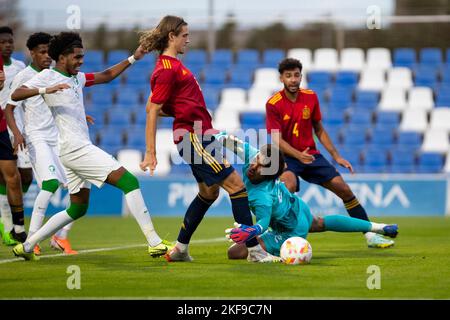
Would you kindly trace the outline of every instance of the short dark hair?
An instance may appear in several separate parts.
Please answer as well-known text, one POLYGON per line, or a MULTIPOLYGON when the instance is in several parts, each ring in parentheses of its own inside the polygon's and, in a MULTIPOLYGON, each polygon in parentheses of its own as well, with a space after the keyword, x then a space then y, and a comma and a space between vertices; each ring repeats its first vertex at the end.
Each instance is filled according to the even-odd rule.
POLYGON ((278 70, 280 74, 287 70, 292 70, 298 68, 299 68, 300 72, 302 71, 302 66, 301 62, 297 59, 293 58, 285 58, 279 63, 278 70))
POLYGON ((13 32, 11 28, 7 26, 1 26, 0 29, 0 34, 7 33, 13 35, 13 32))
POLYGON ((260 149, 260 154, 266 158, 271 160, 267 163, 263 165, 265 166, 263 167, 269 167, 273 165, 271 161, 275 160, 279 160, 278 161, 275 174, 266 175, 268 174, 262 176, 267 180, 274 180, 278 178, 284 172, 285 166, 285 161, 283 152, 276 146, 273 144, 265 144, 267 145, 263 145, 260 149))
POLYGON ((39 45, 44 44, 49 44, 50 41, 52 37, 50 34, 42 32, 38 32, 29 36, 28 41, 27 39, 26 45, 29 50, 31 50, 35 48, 39 45))
POLYGON ((60 55, 66 55, 74 52, 74 48, 83 48, 82 40, 79 34, 74 32, 62 32, 52 38, 49 44, 49 55, 53 60, 57 61, 60 55))

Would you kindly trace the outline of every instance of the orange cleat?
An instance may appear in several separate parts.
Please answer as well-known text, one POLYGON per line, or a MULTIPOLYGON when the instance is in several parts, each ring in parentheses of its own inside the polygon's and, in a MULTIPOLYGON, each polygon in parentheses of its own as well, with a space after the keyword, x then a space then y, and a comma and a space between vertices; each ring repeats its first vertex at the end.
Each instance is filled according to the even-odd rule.
POLYGON ((34 254, 37 256, 41 255, 41 249, 39 245, 38 244, 36 245, 35 246, 33 250, 34 254))
POLYGON ((58 237, 54 235, 51 239, 51 247, 64 253, 68 255, 73 255, 78 254, 78 252, 74 250, 72 250, 70 243, 68 239, 63 239, 58 237))

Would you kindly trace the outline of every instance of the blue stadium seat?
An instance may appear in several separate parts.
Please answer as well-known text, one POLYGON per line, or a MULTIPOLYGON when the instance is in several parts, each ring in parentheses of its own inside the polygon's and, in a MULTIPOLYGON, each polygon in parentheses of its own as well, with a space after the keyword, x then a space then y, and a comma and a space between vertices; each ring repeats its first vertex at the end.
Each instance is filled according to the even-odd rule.
POLYGON ((423 173, 437 173, 441 172, 443 167, 444 161, 444 157, 442 154, 438 153, 431 153, 425 152, 427 153, 421 153, 418 158, 418 172, 423 173))
POLYGON ((114 65, 126 59, 130 56, 130 54, 128 50, 110 50, 107 56, 107 65, 110 66, 114 65))
POLYGON ((329 87, 332 82, 332 73, 323 71, 312 71, 307 74, 307 76, 308 86, 314 88, 315 86, 322 87, 329 87))
POLYGON ((394 51, 393 59, 393 63, 395 67, 402 67, 413 68, 417 62, 416 53, 414 49, 412 48, 395 48, 394 51))
POLYGON ((91 128, 95 128, 94 130, 99 127, 101 127, 105 125, 105 113, 102 109, 90 108, 86 108, 85 111, 86 115, 88 115, 94 118, 94 122, 95 122, 93 126, 88 126, 91 128))
POLYGON ((27 65, 30 60, 29 56, 23 51, 14 51, 12 55, 13 58, 17 60, 21 61, 27 65))
POLYGON ((361 155, 359 151, 355 148, 347 145, 338 145, 337 143, 336 147, 342 157, 348 161, 353 165, 351 166, 359 166, 362 164, 361 161, 361 155))
POLYGON ((450 91, 444 90, 439 90, 438 95, 437 93, 435 105, 438 106, 450 106, 450 91))
POLYGON ((373 110, 378 106, 379 100, 379 93, 375 91, 356 90, 355 93, 355 97, 356 103, 355 101, 354 107, 358 109, 364 109, 373 110))
POLYGON ((417 66, 414 70, 415 78, 415 86, 427 86, 432 88, 436 86, 437 82, 437 68, 429 67, 430 66, 421 64, 417 66))
POLYGON ((450 62, 444 65, 443 65, 440 71, 441 77, 442 79, 441 84, 448 85, 450 86, 450 62))
POLYGON ((394 112, 378 111, 376 114, 376 121, 378 124, 382 124, 384 126, 397 126, 400 122, 400 113, 398 112, 394 112))
POLYGON ((322 113, 322 120, 325 126, 329 127, 331 125, 337 125, 341 126, 344 124, 345 120, 345 114, 341 110, 331 109, 326 112, 327 113, 322 113))
POLYGON ((148 85, 150 85, 150 72, 148 68, 144 66, 140 65, 136 65, 129 68, 125 71, 126 81, 127 85, 141 85, 144 83, 148 85))
POLYGON ((118 110, 116 109, 112 109, 107 112, 108 124, 108 126, 122 127, 126 127, 131 125, 131 111, 122 109, 118 110))
POLYGON ((257 50, 251 49, 242 49, 244 50, 239 50, 237 53, 237 59, 236 63, 239 65, 243 66, 248 65, 255 66, 259 64, 259 53, 257 50))
POLYGON ((264 67, 277 68, 280 61, 285 58, 285 53, 283 50, 279 49, 266 49, 263 53, 263 65, 264 67))
POLYGON ((446 51, 446 56, 445 61, 447 65, 450 65, 450 48, 447 48, 446 51))
POLYGON ((241 128, 244 130, 251 129, 261 129, 265 128, 265 113, 259 112, 241 112, 240 115, 241 128))
POLYGON ((364 165, 364 169, 363 169, 365 173, 383 173, 388 171, 387 164, 388 164, 387 159, 387 155, 385 152, 381 152, 377 150, 378 151, 366 151, 363 153, 364 165))
POLYGON ((100 145, 121 146, 123 143, 123 128, 115 126, 109 126, 104 128, 103 130, 99 131, 100 143, 100 145))
POLYGON ((336 85, 343 87, 349 87, 353 89, 357 84, 358 82, 358 73, 349 71, 340 71, 342 72, 337 72, 335 76, 335 81, 336 85))
POLYGON ((208 63, 206 51, 201 49, 192 49, 194 50, 189 50, 185 55, 182 60, 184 65, 198 65, 203 66, 208 63))
POLYGON ((415 152, 408 149, 404 149, 398 148, 400 149, 393 149, 391 153, 391 160, 390 173, 415 173, 415 156, 416 158, 415 152))
POLYGON ((380 148, 389 148, 394 145, 394 137, 393 132, 392 130, 388 130, 372 129, 370 133, 371 140, 371 144, 373 147, 380 148))
POLYGON ((442 64, 442 52, 440 48, 422 48, 420 51, 420 63, 425 65, 432 66, 438 66, 442 64))
POLYGON ((90 63, 99 65, 103 65, 104 63, 104 52, 100 50, 87 50, 85 53, 83 60, 85 64, 90 64, 90 63))
POLYGON ((140 59, 138 64, 136 64, 132 67, 130 68, 132 69, 138 66, 141 68, 145 68, 150 74, 153 71, 156 64, 156 53, 152 52, 147 54, 141 59, 140 59))
POLYGON ((126 86, 128 87, 122 87, 119 91, 118 89, 116 93, 117 95, 117 99, 116 103, 122 105, 130 106, 137 105, 141 103, 140 99, 140 95, 139 91, 135 88, 126 86))
POLYGON ((218 49, 212 54, 211 61, 211 65, 214 66, 218 66, 228 68, 233 64, 233 52, 229 49, 218 49))
POLYGON ((341 109, 342 110, 347 108, 351 106, 352 102, 353 91, 352 89, 340 87, 336 86, 331 90, 329 102, 329 108, 341 109))
POLYGON ((399 131, 398 133, 397 142, 397 146, 401 148, 414 148, 416 149, 420 147, 422 143, 422 136, 421 134, 417 132, 407 131, 399 131))
POLYGON ((127 148, 140 149, 144 149, 146 144, 145 143, 145 130, 144 132, 132 131, 128 131, 130 132, 126 132, 126 142, 127 140, 126 146, 127 148))
POLYGON ((350 113, 349 112, 350 118, 350 119, 349 123, 353 125, 361 125, 369 127, 372 123, 372 113, 370 110, 358 109, 352 109, 350 113))
POLYGON ((112 106, 113 102, 114 91, 104 87, 95 88, 95 90, 92 90, 91 96, 93 107, 93 108, 104 109, 108 108, 112 106))
POLYGON ((349 127, 351 128, 346 128, 342 131, 342 135, 341 136, 343 140, 343 144, 347 146, 352 146, 356 148, 361 148, 365 146, 366 142, 366 133, 365 129, 357 129, 353 128, 349 127))
POLYGON ((234 87, 242 88, 247 90, 251 87, 253 80, 253 72, 247 69, 241 70, 237 69, 239 68, 234 68, 234 69, 230 71, 231 76, 229 84, 229 86, 234 87))
POLYGON ((81 67, 81 71, 86 73, 93 72, 100 72, 106 69, 106 67, 103 63, 91 62, 84 62, 82 66, 81 67))
POLYGON ((174 118, 172 117, 160 117, 158 123, 158 128, 163 128, 172 129, 173 127, 174 118))
POLYGON ((184 176, 190 176, 192 175, 192 171, 189 165, 185 163, 180 163, 182 164, 172 164, 170 173, 171 175, 184 176))
POLYGON ((216 110, 219 104, 219 100, 220 92, 221 91, 210 88, 206 88, 208 89, 203 89, 202 91, 205 101, 206 107, 211 110, 216 110))
POLYGON ((218 66, 214 67, 210 65, 209 66, 203 69, 204 83, 204 84, 209 85, 224 85, 226 81, 227 77, 227 69, 223 66, 218 66))

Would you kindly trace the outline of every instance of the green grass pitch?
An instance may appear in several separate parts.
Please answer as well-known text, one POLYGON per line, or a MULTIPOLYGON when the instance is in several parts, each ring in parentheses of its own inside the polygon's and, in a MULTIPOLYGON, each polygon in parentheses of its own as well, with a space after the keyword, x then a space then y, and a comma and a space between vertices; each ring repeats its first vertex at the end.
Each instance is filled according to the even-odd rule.
MULTIPOLYGON (((425 218, 377 218, 373 220, 399 223, 400 231, 395 247, 388 249, 368 249, 362 234, 325 233, 308 235, 313 249, 313 257, 310 265, 259 264, 227 260, 226 251, 230 244, 224 240, 224 229, 232 225, 232 218, 206 217, 193 237, 190 252, 195 260, 191 263, 168 263, 163 258, 153 259, 146 254, 145 242, 136 222, 131 218, 109 217, 86 217, 75 223, 71 235, 73 248, 81 251, 80 255, 46 257, 37 262, 13 261, 12 247, 0 246, 0 299, 21 298, 108 298, 207 299, 225 298, 286 299, 334 298, 351 299, 450 299, 450 219, 441 217, 425 218), (72 265, 80 266, 81 289, 68 290, 67 285, 68 276, 67 268, 72 265), (369 290, 366 285, 369 274, 366 269, 372 265, 379 266, 381 274, 381 288, 369 290)), ((170 218, 154 217, 153 221, 160 235, 175 241, 182 218, 178 217, 170 218)), ((48 239, 41 245, 45 256, 58 254, 50 248, 48 239)))

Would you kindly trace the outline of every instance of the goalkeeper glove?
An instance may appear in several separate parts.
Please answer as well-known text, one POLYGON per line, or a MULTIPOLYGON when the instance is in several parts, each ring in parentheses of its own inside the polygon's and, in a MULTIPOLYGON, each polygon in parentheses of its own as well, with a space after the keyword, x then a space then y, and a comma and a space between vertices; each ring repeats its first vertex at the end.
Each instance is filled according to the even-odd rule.
POLYGON ((240 244, 244 243, 262 233, 262 227, 258 224, 250 226, 242 224, 239 224, 235 222, 234 224, 235 228, 230 228, 225 230, 226 236, 229 239, 239 244, 240 244))

